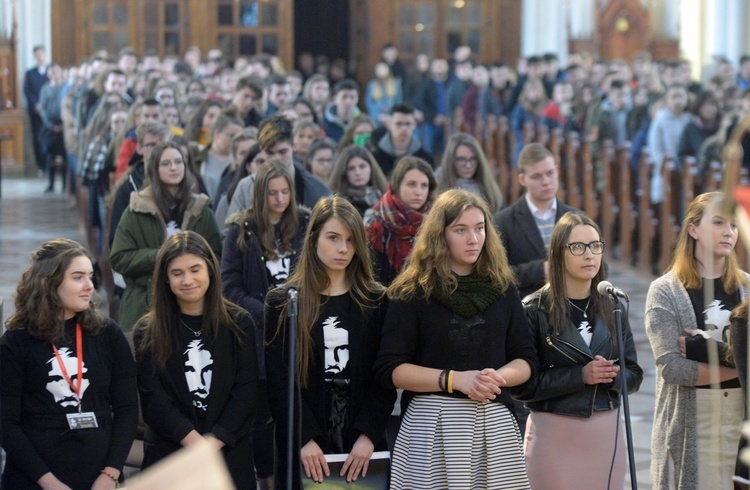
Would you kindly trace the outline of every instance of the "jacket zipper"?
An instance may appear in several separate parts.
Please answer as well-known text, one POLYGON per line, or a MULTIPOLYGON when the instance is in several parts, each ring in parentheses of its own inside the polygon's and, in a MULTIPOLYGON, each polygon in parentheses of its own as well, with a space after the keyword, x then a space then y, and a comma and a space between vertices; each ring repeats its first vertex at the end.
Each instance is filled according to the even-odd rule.
POLYGON ((578 365, 578 361, 558 347, 553 343, 550 336, 546 337, 547 344, 551 347, 556 350, 572 362, 578 365))
POLYGON ((598 385, 597 383, 594 387, 593 395, 591 398, 591 415, 595 414, 594 413, 594 411, 596 396, 598 385))
POLYGON ((555 339, 561 343, 569 347, 583 355, 583 356, 592 360, 594 359, 592 356, 578 348, 574 345, 559 338, 555 339))

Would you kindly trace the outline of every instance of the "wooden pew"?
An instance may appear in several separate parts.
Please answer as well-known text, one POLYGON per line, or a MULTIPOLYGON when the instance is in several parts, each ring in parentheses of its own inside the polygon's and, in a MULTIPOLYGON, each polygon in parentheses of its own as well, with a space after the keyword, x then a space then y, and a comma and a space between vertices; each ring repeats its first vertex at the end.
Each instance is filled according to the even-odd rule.
POLYGON ((566 164, 565 168, 561 168, 561 187, 565 188, 566 203, 573 208, 581 209, 582 205, 581 192, 580 192, 578 176, 579 160, 577 156, 580 149, 580 141, 578 133, 568 133, 564 146, 566 164))
MULTIPOLYGON (((562 163, 563 159, 562 149, 563 137, 563 133, 561 129, 557 128, 550 133, 548 148, 553 155, 555 162, 559 169, 563 167, 562 163)), ((557 196, 562 202, 567 202, 564 186, 560 185, 557 196)))
POLYGON ((591 139, 587 138, 582 142, 579 153, 580 163, 579 169, 582 173, 583 210, 592 220, 597 221, 599 216, 599 211, 596 197, 594 167, 592 154, 591 139))
POLYGON ((662 271, 667 269, 671 262, 676 241, 676 237, 679 231, 680 223, 678 217, 680 202, 680 192, 681 188, 680 181, 680 171, 673 159, 665 158, 661 170, 663 181, 663 200, 661 204, 659 216, 660 251, 659 258, 659 267, 662 271))
POLYGON ((683 166, 681 178, 681 191, 680 208, 677 215, 678 219, 678 223, 680 224, 686 213, 687 208, 696 195, 697 178, 698 174, 697 160, 693 157, 688 156, 683 161, 683 166))
POLYGON ((613 178, 616 173, 611 172, 614 162, 614 146, 612 140, 605 140, 602 146, 600 154, 601 164, 603 174, 604 188, 600 198, 600 206, 601 216, 600 223, 603 241, 611 247, 615 246, 614 232, 616 209, 615 194, 613 178))
POLYGON ((634 193, 633 186, 637 184, 632 179, 630 164, 630 158, 631 146, 629 142, 626 142, 615 150, 615 171, 616 179, 615 188, 617 189, 618 215, 619 243, 619 255, 621 260, 632 263, 635 226, 635 206, 633 200, 634 193))
POLYGON ((494 149, 498 170, 497 177, 497 181, 506 203, 511 203, 510 198, 510 168, 509 161, 512 161, 512 158, 508 158, 508 138, 513 138, 510 134, 508 121, 506 117, 501 117, 498 121, 497 127, 491 135, 491 139, 494 143, 494 149))
POLYGON ((639 252, 638 259, 638 267, 643 273, 652 274, 653 250, 652 249, 656 223, 654 211, 650 201, 650 184, 653 167, 648 156, 647 152, 642 152, 639 162, 638 207, 637 220, 638 218, 638 234, 639 238, 638 245, 639 252))
POLYGON ((722 176, 722 170, 723 166, 721 162, 717 161, 712 161, 709 165, 708 175, 707 176, 705 190, 707 192, 715 191, 719 190, 721 186, 722 176))

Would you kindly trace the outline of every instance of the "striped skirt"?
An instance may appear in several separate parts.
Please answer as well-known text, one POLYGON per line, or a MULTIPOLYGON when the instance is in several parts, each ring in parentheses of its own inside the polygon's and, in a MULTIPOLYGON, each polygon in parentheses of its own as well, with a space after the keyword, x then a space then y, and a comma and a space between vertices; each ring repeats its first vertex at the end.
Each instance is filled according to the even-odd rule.
POLYGON ((391 490, 404 489, 465 489, 469 490, 478 489, 529 489, 522 449, 523 443, 515 418, 506 406, 500 403, 483 404, 469 399, 458 399, 435 395, 416 396, 410 403, 402 422, 393 452, 391 474, 391 490))

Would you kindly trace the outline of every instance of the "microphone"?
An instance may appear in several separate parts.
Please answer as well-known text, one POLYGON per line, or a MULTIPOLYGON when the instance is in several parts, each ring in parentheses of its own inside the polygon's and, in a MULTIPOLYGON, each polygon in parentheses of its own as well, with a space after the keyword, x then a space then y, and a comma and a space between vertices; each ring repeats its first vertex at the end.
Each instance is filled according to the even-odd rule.
POLYGON ((624 299, 629 302, 629 297, 625 292, 618 288, 614 286, 608 281, 603 281, 598 284, 597 289, 598 292, 603 295, 608 295, 614 297, 619 297, 624 299))
POLYGON ((292 317, 297 317, 298 301, 298 291, 297 287, 293 286, 288 286, 287 291, 287 295, 289 303, 288 316, 292 317))

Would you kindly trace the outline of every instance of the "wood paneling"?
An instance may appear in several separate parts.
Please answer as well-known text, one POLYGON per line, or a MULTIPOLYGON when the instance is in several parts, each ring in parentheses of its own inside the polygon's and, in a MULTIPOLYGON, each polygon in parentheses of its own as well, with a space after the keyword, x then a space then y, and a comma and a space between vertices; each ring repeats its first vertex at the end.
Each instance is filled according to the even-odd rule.
POLYGON ((372 66, 379 60, 382 46, 390 42, 400 47, 402 62, 411 62, 419 50, 411 52, 400 45, 399 34, 406 32, 407 26, 400 24, 404 6, 413 14, 415 23, 424 23, 424 30, 432 29, 434 48, 430 51, 424 51, 429 57, 450 57, 448 37, 449 32, 463 31, 466 42, 466 32, 479 30, 481 49, 475 56, 479 62, 489 63, 499 59, 514 66, 520 54, 521 26, 521 12, 522 2, 518 0, 464 0, 462 9, 472 7, 479 7, 483 20, 476 26, 464 15, 461 28, 451 27, 448 18, 448 10, 454 7, 456 2, 445 0, 354 0, 351 7, 351 26, 350 41, 353 51, 352 55, 358 66, 357 76, 361 83, 371 79, 372 66), (433 27, 425 21, 424 16, 427 11, 434 13, 435 17, 433 27))
POLYGON ((0 135, 5 136, 0 141, 2 156, 2 161, 0 165, 11 165, 22 166, 24 161, 24 122, 25 110, 17 109, 19 110, 4 110, 0 111, 0 135))
MULTIPOLYGON (((204 53, 218 45, 218 33, 224 28, 217 23, 217 0, 52 0, 52 22, 53 59, 65 65, 78 63, 99 49, 107 49, 113 56, 123 44, 130 46, 141 56, 146 48, 146 35, 156 40, 160 56, 166 56, 165 32, 178 34, 179 55, 183 54, 188 46, 197 45, 204 53), (179 26, 165 26, 165 4, 178 7, 179 15, 179 26), (144 18, 154 11, 158 12, 156 21, 161 24, 146 29, 144 18)), ((278 54, 285 66, 292 66, 294 49, 294 35, 293 0, 275 0, 274 4, 278 6, 277 25, 252 27, 238 25, 231 28, 232 35, 258 34, 259 53, 262 33, 278 33, 278 54)), ((230 5, 240 6, 253 4, 251 0, 238 0, 230 5)), ((256 3, 262 10, 267 2, 256 3)), ((235 52, 227 54, 230 59, 234 58, 235 52)))
POLYGON ((503 61, 510 66, 515 67, 520 56, 521 25, 522 2, 515 0, 498 0, 492 3, 494 9, 488 21, 489 26, 488 31, 497 32, 497 40, 490 47, 496 51, 495 59, 503 61))
POLYGON ((52 24, 52 34, 51 59, 62 66, 69 66, 82 61, 83 56, 78 56, 76 50, 70 48, 76 46, 76 19, 78 18, 75 0, 54 0, 51 4, 51 16, 54 21, 52 24))

